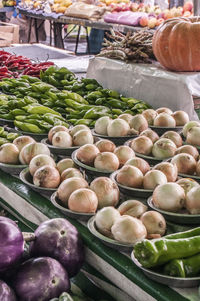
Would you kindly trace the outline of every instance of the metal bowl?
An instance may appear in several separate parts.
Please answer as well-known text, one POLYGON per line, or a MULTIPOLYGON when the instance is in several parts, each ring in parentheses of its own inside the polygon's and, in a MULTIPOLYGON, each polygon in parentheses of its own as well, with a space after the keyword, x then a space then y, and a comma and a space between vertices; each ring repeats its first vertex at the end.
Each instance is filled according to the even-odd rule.
POLYGON ((54 206, 60 210, 63 214, 67 216, 78 220, 87 221, 93 216, 94 216, 95 213, 86 213, 76 212, 71 210, 67 208, 62 206, 61 202, 58 198, 57 196, 57 192, 54 192, 51 196, 51 201, 54 206))
POLYGON ((138 188, 134 188, 126 186, 123 185, 117 182, 116 177, 119 172, 119 170, 114 172, 110 175, 110 177, 118 186, 121 193, 126 195, 128 196, 137 197, 142 199, 146 199, 150 197, 153 193, 153 190, 142 189, 138 188))
POLYGON ((14 124, 14 120, 9 120, 1 118, 0 119, 0 125, 3 126, 7 125, 8 126, 13 126, 14 124))
POLYGON ((148 206, 152 209, 162 214, 167 221, 171 221, 178 224, 199 224, 200 222, 200 215, 192 215, 188 213, 186 209, 184 210, 180 210, 180 211, 175 213, 173 212, 169 212, 156 207, 157 206, 154 206, 152 199, 152 197, 150 197, 147 201, 148 206))
POLYGON ((78 160, 76 154, 77 154, 77 150, 73 152, 71 156, 72 159, 76 165, 87 173, 93 176, 94 177, 99 177, 104 176, 109 177, 111 173, 112 172, 101 171, 97 169, 94 167, 87 165, 83 163, 78 160))
POLYGON ((128 252, 133 249, 133 244, 127 244, 119 242, 113 239, 107 237, 102 234, 96 229, 95 220, 95 216, 91 217, 93 218, 90 218, 87 224, 87 226, 90 232, 96 237, 102 241, 102 243, 110 247, 119 251, 128 252))
POLYGON ((16 175, 21 174, 19 173, 27 167, 27 165, 17 164, 18 165, 10 164, 0 163, 0 169, 9 174, 16 175))
POLYGON ((93 136, 103 139, 106 139, 111 141, 117 145, 122 145, 128 140, 131 138, 133 139, 139 136, 137 135, 122 136, 118 137, 109 137, 111 136, 97 134, 94 130, 93 128, 92 132, 93 136))
POLYGON ((183 127, 184 126, 170 127, 161 127, 150 125, 149 128, 150 128, 154 131, 160 136, 164 134, 165 132, 170 131, 174 131, 180 133, 182 131, 183 127))
POLYGON ((34 185, 32 180, 33 180, 31 175, 29 171, 29 169, 28 167, 26 168, 25 169, 21 171, 19 176, 22 182, 27 185, 34 190, 39 193, 42 193, 48 196, 52 195, 52 193, 53 193, 58 189, 54 188, 50 188, 38 187, 35 185, 34 185))
POLYGON ((48 138, 45 138, 40 141, 47 146, 51 152, 51 153, 62 156, 71 156, 72 153, 79 148, 79 146, 75 146, 67 148, 63 148, 54 146, 48 141, 48 138))
POLYGON ((200 282, 200 276, 197 277, 185 278, 174 277, 162 274, 146 268, 142 267, 142 266, 135 257, 134 254, 134 252, 131 253, 131 258, 136 266, 143 271, 146 276, 151 279, 157 282, 171 287, 184 288, 190 288, 194 287, 199 286, 200 282))

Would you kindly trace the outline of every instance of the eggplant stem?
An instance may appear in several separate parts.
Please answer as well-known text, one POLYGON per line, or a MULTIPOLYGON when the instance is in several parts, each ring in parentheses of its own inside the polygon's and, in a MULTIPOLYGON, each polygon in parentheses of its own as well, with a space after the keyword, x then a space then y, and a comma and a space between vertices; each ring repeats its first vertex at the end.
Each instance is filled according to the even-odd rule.
POLYGON ((30 242, 35 240, 35 234, 30 232, 22 232, 23 236, 25 242, 30 242))

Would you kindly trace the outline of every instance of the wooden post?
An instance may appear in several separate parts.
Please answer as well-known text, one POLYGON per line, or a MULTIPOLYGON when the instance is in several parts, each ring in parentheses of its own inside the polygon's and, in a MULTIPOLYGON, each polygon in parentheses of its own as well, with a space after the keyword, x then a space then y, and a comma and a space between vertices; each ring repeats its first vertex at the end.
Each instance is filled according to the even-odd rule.
POLYGON ((198 0, 193 0, 194 6, 194 14, 195 16, 199 16, 200 14, 200 1, 198 0))

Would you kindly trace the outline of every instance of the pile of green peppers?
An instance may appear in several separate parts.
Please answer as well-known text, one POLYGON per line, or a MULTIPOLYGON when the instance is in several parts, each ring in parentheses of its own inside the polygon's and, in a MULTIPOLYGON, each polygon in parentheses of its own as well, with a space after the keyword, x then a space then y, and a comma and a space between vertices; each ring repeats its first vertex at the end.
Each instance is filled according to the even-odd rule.
POLYGON ((9 143, 14 142, 12 141, 20 135, 16 133, 10 133, 6 131, 3 127, 0 127, 0 146, 6 143, 9 143))
MULTIPOLYGON (((150 106, 142 101, 131 98, 122 97, 118 92, 109 89, 105 89, 94 79, 84 79, 78 80, 73 73, 66 68, 59 68, 55 66, 52 66, 44 72, 41 70, 41 80, 27 75, 22 76, 18 79, 13 79, 9 78, 3 79, 0 83, 0 88, 4 93, 15 95, 10 97, 15 97, 15 100, 21 103, 14 108, 21 109, 23 101, 27 102, 27 97, 30 101, 35 102, 49 108, 56 112, 60 113, 71 124, 75 125, 80 124, 84 124, 88 126, 93 127, 97 119, 103 116, 108 116, 112 118, 116 118, 123 113, 128 113, 133 115, 138 114, 150 107, 150 106)), ((7 119, 13 120, 13 112, 7 111, 5 107, 3 107, 4 111, 0 112, 0 119, 3 114, 8 114, 7 119)))
POLYGON ((134 255, 141 265, 147 268, 155 268, 159 267, 160 271, 166 274, 171 276, 184 278, 188 277, 192 277, 196 276, 200 274, 200 227, 186 231, 169 235, 162 238, 150 241, 151 240, 144 240, 138 243, 134 247, 134 255))

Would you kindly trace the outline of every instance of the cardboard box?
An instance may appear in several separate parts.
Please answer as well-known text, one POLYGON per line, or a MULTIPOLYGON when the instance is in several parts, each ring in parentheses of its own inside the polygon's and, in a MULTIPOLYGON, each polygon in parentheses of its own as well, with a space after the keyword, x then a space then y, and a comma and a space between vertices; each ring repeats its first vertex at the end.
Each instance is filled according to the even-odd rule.
MULTIPOLYGON (((19 43, 19 25, 12 24, 10 23, 0 22, 0 39, 10 41, 10 43, 19 43)), ((2 47, 1 43, 0 41, 0 46, 2 47)))

